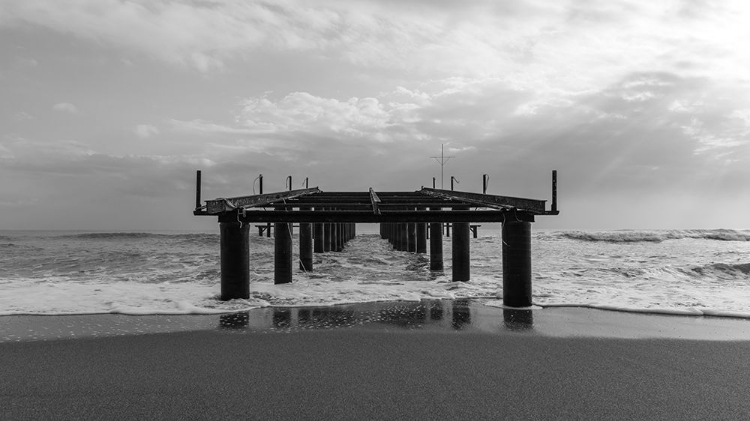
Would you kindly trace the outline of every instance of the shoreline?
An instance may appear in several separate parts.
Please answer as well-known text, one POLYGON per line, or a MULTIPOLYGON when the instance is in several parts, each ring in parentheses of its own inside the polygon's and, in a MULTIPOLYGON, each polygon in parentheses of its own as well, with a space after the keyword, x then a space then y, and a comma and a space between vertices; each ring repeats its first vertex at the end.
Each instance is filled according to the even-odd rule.
POLYGON ((306 330, 274 334, 220 329, 81 339, 0 343, 0 353, 3 357, 0 414, 1 419, 410 419, 655 419, 746 419, 750 413, 750 404, 745 392, 750 376, 746 371, 750 341, 721 341, 658 339, 623 339, 594 337, 556 337, 510 331, 488 335, 476 330, 457 331, 373 327, 369 328, 306 330))
POLYGON ((489 335, 520 334, 548 337, 628 339, 673 339, 723 341, 750 341, 750 319, 709 316, 670 315, 648 313, 633 313, 614 310, 583 307, 552 307, 524 310, 506 309, 485 305, 476 300, 421 300, 423 301, 376 302, 318 307, 264 307, 243 312, 208 315, 126 315, 118 314, 54 315, 0 315, 0 343, 123 336, 166 333, 206 331, 232 331, 238 333, 260 333, 341 330, 395 331, 445 333, 479 333, 489 335))

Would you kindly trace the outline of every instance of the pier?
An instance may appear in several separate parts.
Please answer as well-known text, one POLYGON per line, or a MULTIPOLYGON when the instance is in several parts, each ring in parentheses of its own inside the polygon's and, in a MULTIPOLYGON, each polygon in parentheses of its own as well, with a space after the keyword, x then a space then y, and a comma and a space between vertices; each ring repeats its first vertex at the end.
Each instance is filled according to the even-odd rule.
POLYGON ((470 282, 470 240, 472 231, 475 239, 478 223, 502 223, 502 250, 503 298, 505 305, 512 307, 527 307, 531 305, 531 226, 536 216, 557 215, 557 171, 552 171, 552 202, 550 210, 546 209, 546 200, 541 200, 429 188, 408 192, 377 192, 372 188, 364 192, 324 192, 317 187, 262 194, 262 178, 260 194, 201 201, 201 172, 197 171, 195 215, 217 217, 220 225, 221 275, 221 299, 249 298, 249 234, 251 225, 255 225, 260 235, 274 233, 274 284, 293 282, 292 226, 299 226, 299 269, 308 272, 313 272, 313 253, 341 252, 347 242, 356 237, 356 223, 379 223, 381 238, 388 240, 396 250, 415 253, 427 253, 429 240, 430 270, 443 271, 443 226, 451 239, 452 281, 470 282))

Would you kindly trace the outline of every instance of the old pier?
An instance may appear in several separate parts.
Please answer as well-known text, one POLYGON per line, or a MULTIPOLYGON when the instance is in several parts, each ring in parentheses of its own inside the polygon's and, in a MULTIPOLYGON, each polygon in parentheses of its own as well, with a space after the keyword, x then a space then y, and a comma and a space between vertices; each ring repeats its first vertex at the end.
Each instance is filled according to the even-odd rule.
POLYGON ((476 236, 477 223, 502 223, 503 300, 506 306, 527 307, 531 305, 531 225, 538 215, 557 215, 557 171, 552 171, 552 202, 550 210, 546 210, 546 200, 540 200, 428 188, 410 192, 377 192, 371 188, 366 192, 325 192, 316 187, 263 194, 261 181, 261 193, 255 195, 207 200, 204 205, 201 201, 201 172, 197 171, 195 215, 217 215, 220 226, 221 296, 223 300, 249 297, 249 238, 251 225, 256 223, 260 234, 274 232, 274 283, 291 283, 293 275, 292 229, 295 223, 299 228, 299 269, 313 272, 313 254, 343 250, 345 243, 356 236, 356 223, 376 223, 380 225, 380 236, 390 242, 396 250, 417 253, 427 253, 429 236, 430 270, 443 270, 443 226, 452 228, 452 281, 470 281, 470 231, 476 236))

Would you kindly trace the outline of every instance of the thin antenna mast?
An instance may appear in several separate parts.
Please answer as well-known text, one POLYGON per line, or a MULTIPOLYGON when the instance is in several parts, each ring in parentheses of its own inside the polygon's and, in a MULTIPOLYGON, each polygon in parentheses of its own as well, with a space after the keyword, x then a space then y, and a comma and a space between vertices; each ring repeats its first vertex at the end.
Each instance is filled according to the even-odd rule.
POLYGON ((443 168, 445 164, 449 159, 454 158, 454 156, 445 157, 444 154, 444 146, 445 145, 441 144, 441 156, 439 157, 430 157, 437 160, 436 161, 441 165, 441 189, 444 189, 444 180, 443 178, 444 168, 443 168))

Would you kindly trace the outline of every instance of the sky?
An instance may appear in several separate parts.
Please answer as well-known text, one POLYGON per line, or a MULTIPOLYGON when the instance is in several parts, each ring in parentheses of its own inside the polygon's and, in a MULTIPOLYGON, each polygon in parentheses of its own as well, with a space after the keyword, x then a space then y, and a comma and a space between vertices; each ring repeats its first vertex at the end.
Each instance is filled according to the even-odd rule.
POLYGON ((305 180, 324 191, 411 191, 441 183, 441 165, 433 158, 445 150, 444 182, 447 189, 453 176, 456 190, 481 192, 483 173, 489 176, 488 193, 551 201, 551 171, 558 170, 558 216, 538 217, 534 229, 750 228, 750 47, 750 3, 745 1, 659 0, 450 1, 446 0, 249 1, 239 0, 0 0, 0 229, 154 230, 217 229, 215 217, 195 217, 195 171, 201 169, 203 199, 257 194, 257 176, 262 173, 265 192, 287 190, 287 175, 299 189, 305 180))

